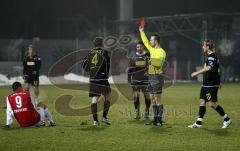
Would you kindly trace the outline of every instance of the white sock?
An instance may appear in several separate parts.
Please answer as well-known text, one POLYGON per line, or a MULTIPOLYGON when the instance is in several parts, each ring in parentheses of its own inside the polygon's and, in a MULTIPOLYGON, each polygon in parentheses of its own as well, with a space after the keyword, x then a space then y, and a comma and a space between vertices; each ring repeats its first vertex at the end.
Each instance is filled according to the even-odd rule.
POLYGON ((48 109, 47 107, 44 111, 45 112, 45 116, 48 118, 48 122, 51 123, 53 123, 54 122, 51 114, 48 109))
POLYGON ((45 119, 45 112, 43 108, 41 107, 37 107, 38 112, 40 115, 40 119, 43 124, 45 122, 44 117, 45 119))
POLYGON ((197 118, 197 121, 201 121, 202 123, 203 119, 204 118, 197 118))

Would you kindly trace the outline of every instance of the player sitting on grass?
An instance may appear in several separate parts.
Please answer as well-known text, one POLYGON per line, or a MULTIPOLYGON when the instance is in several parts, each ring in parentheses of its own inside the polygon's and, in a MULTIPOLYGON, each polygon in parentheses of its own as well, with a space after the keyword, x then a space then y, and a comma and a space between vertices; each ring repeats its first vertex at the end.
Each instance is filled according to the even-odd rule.
POLYGON ((8 95, 6 99, 7 111, 6 116, 7 114, 6 123, 6 127, 10 127, 13 123, 13 117, 15 117, 21 127, 41 126, 45 126, 45 116, 48 118, 49 126, 56 126, 55 122, 54 122, 51 114, 46 106, 43 102, 38 103, 37 107, 35 107, 34 102, 34 101, 31 96, 31 95, 28 91, 24 91, 20 82, 14 82, 12 86, 13 91, 14 92, 9 95, 8 95))
POLYGON ((135 119, 139 119, 141 118, 140 111, 140 91, 141 93, 141 90, 144 95, 146 107, 145 110, 145 118, 149 118, 149 110, 151 103, 149 93, 147 92, 148 88, 148 78, 146 75, 146 73, 148 69, 149 54, 145 52, 144 47, 144 45, 141 41, 137 43, 136 48, 136 55, 130 59, 128 73, 128 82, 131 82, 132 87, 133 91, 134 99, 134 104, 136 116, 135 119))
POLYGON ((225 113, 224 109, 219 105, 217 104, 218 98, 217 99, 218 90, 220 86, 220 69, 219 60, 214 52, 214 43, 210 40, 206 40, 203 44, 203 50, 207 55, 207 59, 204 68, 198 71, 191 74, 191 77, 194 77, 200 74, 204 74, 203 85, 201 89, 200 95, 199 106, 199 116, 195 124, 187 126, 190 128, 200 128, 202 125, 202 121, 206 111, 206 102, 209 102, 209 106, 218 112, 220 116, 222 116, 224 120, 222 128, 226 128, 232 123, 230 118, 225 113))

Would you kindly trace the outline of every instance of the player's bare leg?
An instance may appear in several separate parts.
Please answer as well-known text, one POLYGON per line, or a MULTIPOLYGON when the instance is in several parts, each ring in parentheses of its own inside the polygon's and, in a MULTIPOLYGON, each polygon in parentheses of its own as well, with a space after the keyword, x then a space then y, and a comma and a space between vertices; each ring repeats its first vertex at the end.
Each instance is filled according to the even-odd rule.
POLYGON ((30 84, 29 83, 25 83, 25 88, 24 89, 25 91, 29 91, 30 89, 30 84))
POLYGON ((209 104, 209 106, 215 110, 215 111, 219 113, 219 114, 223 119, 224 120, 222 128, 226 128, 233 122, 231 120, 225 112, 223 108, 215 102, 210 101, 209 104))
POLYGON ((34 93, 37 99, 39 96, 39 86, 35 86, 33 87, 34 93))
POLYGON ((197 119, 195 123, 191 125, 187 126, 190 128, 200 128, 202 125, 203 118, 206 112, 206 104, 205 100, 201 99, 199 101, 199 114, 197 119))
POLYGON ((109 121, 107 117, 109 111, 111 98, 111 93, 107 93, 104 97, 105 99, 104 104, 104 108, 103 113, 102 122, 108 125, 110 125, 109 121))
POLYGON ((140 92, 141 91, 137 90, 133 92, 134 100, 135 114, 136 114, 135 119, 140 119, 141 118, 140 113, 140 92))

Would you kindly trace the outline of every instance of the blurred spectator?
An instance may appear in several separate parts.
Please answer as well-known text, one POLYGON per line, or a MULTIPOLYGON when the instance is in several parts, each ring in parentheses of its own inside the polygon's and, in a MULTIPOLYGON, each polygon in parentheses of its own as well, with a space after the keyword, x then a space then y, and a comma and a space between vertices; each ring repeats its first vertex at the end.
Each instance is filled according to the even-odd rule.
POLYGON ((226 49, 221 49, 219 55, 219 59, 221 63, 221 81, 224 82, 230 82, 231 74, 231 63, 232 59, 230 55, 228 54, 226 49))
POLYGON ((233 69, 233 81, 235 82, 240 81, 240 66, 239 68, 240 62, 240 50, 238 49, 236 49, 233 54, 232 56, 233 64, 232 62, 233 67, 232 65, 233 69))

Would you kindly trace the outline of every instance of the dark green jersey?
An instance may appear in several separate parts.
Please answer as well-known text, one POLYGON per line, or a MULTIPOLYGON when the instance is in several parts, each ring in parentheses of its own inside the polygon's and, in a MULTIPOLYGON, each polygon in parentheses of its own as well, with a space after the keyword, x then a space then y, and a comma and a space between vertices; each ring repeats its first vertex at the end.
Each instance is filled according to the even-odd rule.
POLYGON ((208 86, 213 87, 218 87, 220 84, 220 71, 219 60, 215 53, 212 53, 207 56, 207 59, 205 63, 205 67, 207 66, 211 67, 211 70, 205 73, 204 72, 203 82, 203 86, 208 87, 208 86))

